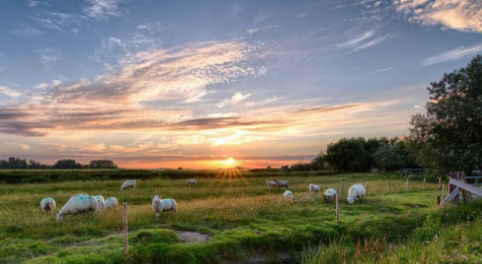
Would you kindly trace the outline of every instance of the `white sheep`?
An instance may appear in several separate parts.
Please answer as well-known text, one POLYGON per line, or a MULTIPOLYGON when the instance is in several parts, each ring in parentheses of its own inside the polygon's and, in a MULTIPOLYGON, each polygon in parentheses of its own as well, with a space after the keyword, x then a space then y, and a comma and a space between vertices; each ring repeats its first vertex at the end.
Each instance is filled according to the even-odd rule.
POLYGON ((270 191, 272 187, 277 187, 277 183, 274 181, 266 181, 267 187, 268 185, 268 187, 270 191))
POLYGON ((294 197, 291 191, 287 190, 283 193, 283 197, 285 198, 294 199, 294 197))
POLYGON ((93 196, 97 199, 98 207, 99 210, 104 209, 104 205, 105 201, 104 197, 101 195, 95 195, 97 196, 93 196))
POLYGON ((314 184, 311 184, 310 182, 309 187, 309 191, 311 192, 320 193, 320 187, 318 185, 314 184))
POLYGON ((335 198, 335 194, 336 196, 337 192, 334 188, 330 188, 326 190, 324 196, 325 201, 333 201, 335 198))
POLYGON ((196 185, 197 183, 196 179, 189 179, 186 181, 189 187, 193 186, 191 185, 196 185))
POLYGON ((49 211, 54 211, 56 208, 56 203, 54 199, 49 197, 41 200, 40 206, 41 208, 44 212, 49 211))
POLYGON ((348 189, 348 194, 347 199, 348 203, 352 204, 357 200, 362 197, 366 195, 366 190, 364 186, 360 184, 355 184, 348 189))
POLYGON ((289 189, 289 185, 288 181, 284 180, 282 180, 274 179, 274 183, 275 181, 278 189, 281 187, 287 187, 285 188, 289 189))
POLYGON ((111 197, 107 199, 106 199, 104 203, 104 209, 113 209, 119 205, 118 201, 116 197, 111 197))
POLYGON ((125 181, 122 185, 120 189, 121 191, 128 188, 133 188, 135 191, 136 185, 136 180, 127 180, 129 181, 125 181))
POLYGON ((156 196, 152 196, 152 208, 155 212, 156 214, 156 218, 160 218, 159 217, 162 212, 169 211, 173 212, 174 214, 177 213, 177 204, 175 200, 170 198, 164 199, 162 199, 162 196, 160 196, 154 195, 156 196))
POLYGON ((57 220, 58 222, 62 221, 65 216, 71 214, 76 214, 88 212, 96 212, 99 210, 98 205, 98 201, 94 196, 90 196, 85 194, 77 194, 79 195, 72 196, 69 200, 63 207, 57 215, 57 220))

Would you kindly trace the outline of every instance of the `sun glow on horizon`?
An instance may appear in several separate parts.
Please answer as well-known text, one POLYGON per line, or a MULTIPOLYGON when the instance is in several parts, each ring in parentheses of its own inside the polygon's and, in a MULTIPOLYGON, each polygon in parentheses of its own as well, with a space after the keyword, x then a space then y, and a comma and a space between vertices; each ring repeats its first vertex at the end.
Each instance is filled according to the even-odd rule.
POLYGON ((226 158, 225 164, 231 166, 235 164, 237 162, 232 158, 228 158, 227 160, 226 158))

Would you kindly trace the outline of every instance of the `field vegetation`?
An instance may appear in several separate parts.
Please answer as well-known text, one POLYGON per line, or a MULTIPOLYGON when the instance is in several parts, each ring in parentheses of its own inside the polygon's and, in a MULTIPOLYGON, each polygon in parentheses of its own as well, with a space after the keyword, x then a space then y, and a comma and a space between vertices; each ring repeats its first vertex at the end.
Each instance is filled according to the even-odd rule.
MULTIPOLYGON (((456 213, 440 213, 436 206, 436 196, 441 193, 437 188, 438 183, 428 183, 425 190, 421 181, 411 181, 409 192, 405 191, 405 181, 396 174, 343 174, 321 177, 314 172, 302 174, 275 172, 264 177, 256 177, 251 174, 227 170, 212 177, 198 179, 198 185, 189 188, 184 179, 150 178, 139 180, 137 190, 119 191, 122 180, 72 181, 31 184, 0 184, 0 263, 228 263, 227 261, 247 261, 254 256, 263 256, 273 262, 278 261, 280 251, 295 258, 303 251, 303 263, 322 263, 326 253, 334 250, 334 246, 346 251, 345 257, 341 256, 340 260, 356 261, 357 241, 383 240, 392 245, 391 249, 382 252, 395 258, 404 252, 399 247, 403 241, 409 241, 420 233, 419 229, 430 225, 430 219, 455 224, 470 221, 478 221, 482 206, 477 203, 468 208, 460 207, 456 213), (106 197, 116 196, 120 201, 128 203, 130 252, 128 256, 123 255, 122 221, 121 210, 103 211, 96 215, 88 214, 68 217, 61 223, 55 222, 55 215, 51 213, 42 213, 39 207, 40 199, 51 196, 55 199, 59 210, 70 197, 79 193, 100 194, 106 197), (341 195, 341 221, 336 224, 334 204, 324 202, 322 197, 308 192, 308 186, 310 182, 319 184, 322 189, 333 187, 340 190, 341 180, 345 182, 345 195, 341 195), (150 205, 150 197, 155 194, 177 199, 179 209, 178 214, 164 213, 157 221, 150 205), (345 197, 347 189, 351 184, 369 182, 369 196, 353 205, 347 204, 345 197), (295 197, 294 201, 288 201, 282 198, 283 189, 269 191, 264 181, 274 176, 290 181, 290 189, 295 197), (208 241, 194 243, 184 242, 180 231, 190 231, 208 235, 208 241), (390 194, 386 194, 388 178, 392 178, 390 194)), ((420 248, 413 242, 408 242, 407 247, 420 248)), ((433 240, 434 235, 430 233, 427 237, 433 240)), ((435 232, 443 230, 440 224, 435 232)))

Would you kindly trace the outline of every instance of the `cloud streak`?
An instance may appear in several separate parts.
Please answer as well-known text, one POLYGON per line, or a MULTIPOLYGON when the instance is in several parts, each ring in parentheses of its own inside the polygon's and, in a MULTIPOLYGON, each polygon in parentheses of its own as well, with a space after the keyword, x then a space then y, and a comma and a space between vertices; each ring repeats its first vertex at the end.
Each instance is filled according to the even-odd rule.
POLYGON ((450 61, 454 61, 474 55, 482 52, 482 43, 477 45, 469 47, 461 47, 448 51, 442 53, 428 58, 421 63, 424 66, 428 66, 432 65, 446 62, 450 61))

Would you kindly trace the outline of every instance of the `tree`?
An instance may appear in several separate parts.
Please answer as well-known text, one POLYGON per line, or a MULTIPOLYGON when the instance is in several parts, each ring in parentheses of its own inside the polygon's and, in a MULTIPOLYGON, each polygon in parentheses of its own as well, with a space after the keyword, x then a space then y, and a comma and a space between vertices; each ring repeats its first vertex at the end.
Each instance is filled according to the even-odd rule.
POLYGON ((384 171, 390 170, 397 169, 405 165, 405 158, 402 151, 397 144, 387 144, 382 146, 373 154, 373 158, 377 165, 384 171))
POLYGON ((325 163, 323 156, 323 149, 311 162, 311 169, 314 170, 323 170, 324 168, 324 161, 325 163))
POLYGON ((58 160, 53 166, 53 168, 58 169, 78 169, 82 168, 82 164, 78 163, 77 163, 75 159, 60 159, 62 160, 58 160))
POLYGON ((105 159, 107 160, 91 160, 89 163, 88 167, 91 168, 117 168, 117 166, 113 161, 109 160, 105 159))
POLYGON ((364 147, 365 142, 365 138, 353 138, 349 139, 343 138, 336 142, 328 144, 326 152, 324 159, 329 163, 330 167, 342 172, 347 171, 362 171, 367 170, 371 167, 367 160, 366 151, 364 147))
POLYGON ((431 82, 431 87, 427 87, 431 99, 426 103, 426 114, 417 114, 412 117, 409 140, 410 140, 410 153, 424 166, 436 171, 445 172, 452 170, 462 170, 469 172, 473 169, 482 167, 482 56, 478 55, 466 67, 444 75, 440 82, 431 82))

